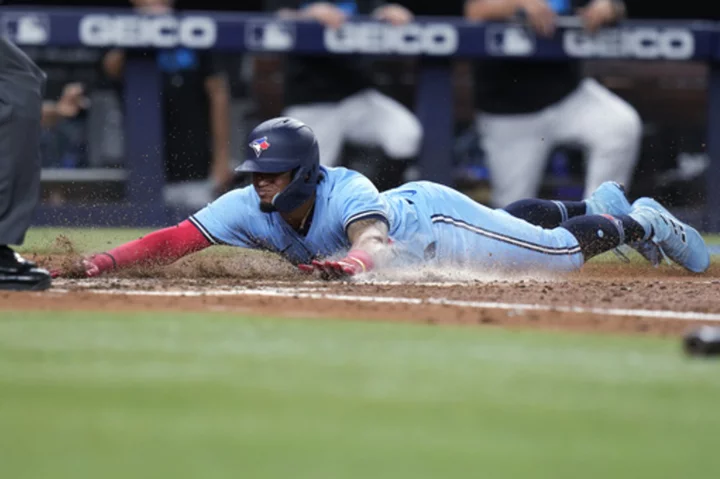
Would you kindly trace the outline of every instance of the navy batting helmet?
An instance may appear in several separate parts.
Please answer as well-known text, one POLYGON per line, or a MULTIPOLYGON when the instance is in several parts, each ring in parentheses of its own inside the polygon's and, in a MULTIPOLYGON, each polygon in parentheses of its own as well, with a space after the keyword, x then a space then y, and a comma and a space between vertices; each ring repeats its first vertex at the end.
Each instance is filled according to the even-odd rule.
POLYGON ((274 173, 293 172, 290 184, 273 198, 272 203, 276 210, 283 212, 292 211, 309 199, 315 191, 319 180, 319 152, 317 140, 312 130, 302 122, 288 117, 281 117, 268 120, 260 124, 250 133, 245 160, 236 171, 255 173, 274 173))

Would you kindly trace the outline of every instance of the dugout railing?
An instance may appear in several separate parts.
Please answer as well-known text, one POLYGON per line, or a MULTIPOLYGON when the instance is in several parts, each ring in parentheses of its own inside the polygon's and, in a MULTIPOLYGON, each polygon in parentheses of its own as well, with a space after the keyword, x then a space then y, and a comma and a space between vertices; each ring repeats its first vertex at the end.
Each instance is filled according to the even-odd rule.
MULTIPOLYGON (((575 18, 564 19, 553 38, 539 38, 523 25, 511 23, 471 23, 462 19, 418 17, 414 23, 401 27, 394 27, 362 17, 354 18, 338 30, 326 29, 317 23, 284 21, 270 15, 195 11, 179 15, 144 16, 127 9, 3 8, 0 12, 0 30, 18 45, 68 47, 109 48, 113 47, 155 49, 179 46, 231 52, 294 54, 298 53, 414 56, 419 58, 415 111, 423 125, 425 133, 420 161, 423 178, 446 184, 452 184, 452 156, 454 137, 452 71, 452 59, 509 58, 531 61, 542 59, 624 59, 641 61, 704 62, 708 64, 707 139, 706 151, 711 162, 706 175, 706 205, 701 228, 709 232, 720 232, 720 57, 720 24, 703 21, 628 21, 592 36, 585 33, 575 18)), ((35 225, 156 226, 166 224, 172 213, 162 203, 163 175, 163 151, 159 73, 152 58, 129 60, 125 74, 125 173, 126 201, 115 204, 84 204, 40 205, 36 215, 35 225)))

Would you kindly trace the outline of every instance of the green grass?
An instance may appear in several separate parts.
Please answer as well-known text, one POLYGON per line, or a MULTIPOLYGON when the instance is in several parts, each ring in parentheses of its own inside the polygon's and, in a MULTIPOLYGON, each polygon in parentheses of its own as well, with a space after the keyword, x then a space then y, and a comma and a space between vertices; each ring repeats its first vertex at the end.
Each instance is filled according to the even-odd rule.
MULTIPOLYGON (((101 252, 135 239, 155 230, 153 229, 123 228, 35 228, 28 231, 25 243, 16 250, 22 254, 62 254, 70 252, 68 246, 71 243, 73 251, 80 254, 101 252)), ((233 247, 221 246, 198 253, 215 255, 237 253, 238 249, 233 247)))
MULTIPOLYGON (((720 361, 690 361, 681 354, 677 340, 579 335, 430 326, 242 318, 228 314, 32 312, 3 311, 0 303, 0 469, 2 476, 15 479, 148 478, 313 478, 591 478, 715 478, 720 467, 720 438, 720 361)), ((65 251, 55 238, 63 234, 83 253, 103 250, 141 236, 151 230, 116 229, 32 229, 22 251, 47 254, 65 251)), ((603 255, 602 261, 614 261, 614 255, 603 255)))
POLYGON ((720 245, 720 235, 716 234, 705 234, 703 236, 705 240, 708 245, 720 245))
POLYGON ((0 316, 0 466, 3 478, 94 478, 313 478, 598 478, 715 478, 720 467, 720 411, 720 362, 685 359, 676 340, 504 331, 492 329, 348 322, 256 319, 224 314, 146 314, 1 311, 0 316))
POLYGON ((30 253, 47 254, 68 252, 63 242, 57 239, 62 237, 67 238, 75 248, 77 252, 83 253, 90 252, 99 252, 138 238, 143 235, 153 231, 153 229, 119 228, 32 228, 27 232, 25 243, 17 250, 22 253, 30 253))

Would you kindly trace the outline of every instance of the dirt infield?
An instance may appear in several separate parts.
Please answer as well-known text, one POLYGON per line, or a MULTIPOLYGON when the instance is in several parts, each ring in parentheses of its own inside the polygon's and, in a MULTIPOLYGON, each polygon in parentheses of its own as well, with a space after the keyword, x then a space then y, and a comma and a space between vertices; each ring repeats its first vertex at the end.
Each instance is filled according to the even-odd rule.
MULTIPOLYGON (((80 280, 56 280, 52 290, 40 293, 0 293, 0 309, 27 310, 214 311, 236 312, 244 315, 402 321, 440 324, 489 325, 507 327, 560 329, 594 332, 678 335, 697 324, 720 324, 720 265, 714 265, 705 275, 691 275, 676 267, 590 263, 581 272, 555 277, 506 277, 484 273, 433 271, 398 272, 382 277, 367 277, 353 282, 327 282, 310 279, 296 272, 292 266, 268 256, 258 255, 239 258, 195 257, 166 268, 136 270, 106 277, 80 280)), ((46 267, 59 266, 72 258, 65 256, 34 258, 46 267)))

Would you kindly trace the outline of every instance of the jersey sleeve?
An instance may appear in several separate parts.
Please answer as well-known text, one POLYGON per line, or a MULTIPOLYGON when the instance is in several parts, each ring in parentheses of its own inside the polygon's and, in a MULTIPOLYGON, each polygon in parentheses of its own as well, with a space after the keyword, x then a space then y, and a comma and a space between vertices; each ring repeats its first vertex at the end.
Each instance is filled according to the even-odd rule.
POLYGON ((358 173, 354 173, 340 183, 337 187, 339 197, 336 200, 340 208, 339 215, 342 221, 344 231, 347 231, 348 226, 356 221, 375 218, 383 221, 389 224, 389 213, 387 204, 371 181, 358 173))
POLYGON ((249 248, 255 248, 250 229, 251 225, 259 211, 247 188, 243 188, 226 193, 193 215, 189 219, 211 243, 218 245, 226 245, 249 248))

